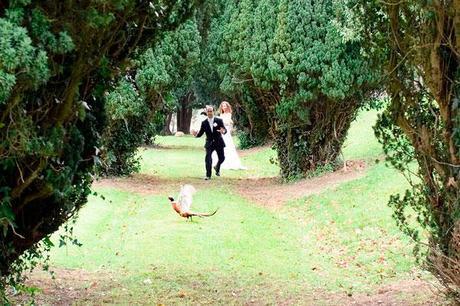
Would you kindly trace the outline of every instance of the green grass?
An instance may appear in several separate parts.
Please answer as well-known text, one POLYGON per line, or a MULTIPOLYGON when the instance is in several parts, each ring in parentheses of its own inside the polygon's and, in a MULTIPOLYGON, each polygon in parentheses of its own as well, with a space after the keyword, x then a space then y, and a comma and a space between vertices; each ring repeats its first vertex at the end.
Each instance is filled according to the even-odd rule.
POLYGON ((381 146, 375 137, 372 127, 376 123, 378 111, 372 110, 370 111, 364 111, 360 113, 349 129, 347 138, 343 146, 343 154, 346 160, 355 159, 362 159, 369 160, 383 155, 383 151, 381 146))
POLYGON ((173 148, 180 148, 178 149, 186 148, 190 148, 203 149, 205 136, 203 136, 200 138, 196 138, 190 135, 185 135, 181 137, 169 136, 156 136, 154 143, 160 147, 173 148))
POLYGON ((380 164, 371 168, 365 177, 343 184, 334 190, 330 190, 319 195, 293 201, 283 209, 287 218, 296 220, 298 225, 303 226, 305 233, 305 241, 306 257, 318 262, 338 287, 352 288, 359 291, 364 290, 371 285, 381 284, 404 276, 414 265, 413 257, 409 256, 413 245, 407 237, 402 236, 391 216, 392 211, 386 204, 390 195, 401 191, 407 184, 401 175, 380 164), (381 187, 375 189, 376 184, 381 187))
MULTIPOLYGON (((170 183, 155 194, 143 195, 107 187, 96 189, 108 199, 104 201, 99 197, 91 197, 88 204, 81 210, 75 233, 83 247, 69 246, 53 249, 51 262, 54 267, 77 268, 91 271, 110 270, 120 284, 107 294, 113 303, 127 304, 144 303, 183 304, 245 304, 253 300, 260 304, 281 302, 306 303, 317 292, 369 292, 381 285, 408 278, 414 265, 410 252, 412 243, 398 231, 387 204, 389 195, 405 190, 406 184, 402 176, 382 164, 372 165, 365 176, 314 196, 293 200, 280 209, 268 210, 241 197, 228 182, 233 178, 264 177, 277 175, 279 169, 268 161, 275 153, 269 148, 244 156, 243 162, 250 170, 224 172, 222 177, 211 181, 208 188, 201 187, 194 200, 194 210, 209 211, 220 206, 219 212, 213 217, 187 222, 174 213, 166 199, 168 193, 177 192, 180 182, 196 180, 204 175, 204 162, 203 139, 162 137, 157 140, 165 148, 141 149, 138 153, 143 157, 141 173, 155 176, 170 183)), ((370 128, 377 114, 370 112, 360 115, 350 131, 345 154, 346 158, 373 160, 381 154, 370 128)))
MULTIPOLYGON (((141 158, 141 169, 140 173, 170 179, 182 179, 201 178, 205 176, 205 161, 204 136, 197 139, 191 136, 178 137, 170 136, 158 137, 158 143, 161 148, 143 148, 139 149, 139 154, 141 158)), ((277 176, 279 172, 279 168, 277 165, 270 163, 270 159, 276 158, 276 152, 268 147, 251 154, 241 157, 242 164, 249 168, 245 171, 235 170, 222 170, 222 174, 229 178, 249 178, 272 177, 277 176)))

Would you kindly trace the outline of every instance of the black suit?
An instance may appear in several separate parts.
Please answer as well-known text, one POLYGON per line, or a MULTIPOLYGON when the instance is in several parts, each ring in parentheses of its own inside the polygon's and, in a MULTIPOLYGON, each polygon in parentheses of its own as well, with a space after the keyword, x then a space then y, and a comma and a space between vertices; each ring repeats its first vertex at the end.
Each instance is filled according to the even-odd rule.
POLYGON ((200 130, 195 137, 201 137, 206 132, 206 141, 205 145, 206 153, 205 161, 206 169, 206 176, 211 178, 212 158, 212 152, 215 150, 218 156, 218 161, 216 167, 216 172, 220 172, 220 165, 225 161, 224 150, 225 144, 220 131, 219 130, 224 127, 226 134, 226 132, 222 119, 214 117, 213 129, 211 131, 211 127, 207 118, 202 122, 200 130))

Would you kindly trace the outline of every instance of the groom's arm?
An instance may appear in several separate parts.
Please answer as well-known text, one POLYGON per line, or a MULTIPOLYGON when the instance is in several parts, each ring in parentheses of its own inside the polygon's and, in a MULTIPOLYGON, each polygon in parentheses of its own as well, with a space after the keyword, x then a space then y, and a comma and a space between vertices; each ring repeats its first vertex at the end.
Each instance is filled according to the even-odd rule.
POLYGON ((200 131, 195 135, 193 135, 197 138, 201 137, 203 135, 204 131, 204 128, 203 121, 200 128, 200 131))

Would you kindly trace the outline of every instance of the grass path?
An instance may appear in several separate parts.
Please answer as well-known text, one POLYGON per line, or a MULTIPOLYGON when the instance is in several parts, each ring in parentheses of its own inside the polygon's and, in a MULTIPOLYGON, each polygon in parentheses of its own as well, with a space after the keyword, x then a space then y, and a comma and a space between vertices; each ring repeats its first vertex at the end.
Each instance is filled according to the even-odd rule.
POLYGON ((64 305, 70 304, 173 305, 203 304, 216 305, 342 305, 346 304, 373 305, 377 304, 432 305, 440 301, 430 289, 431 278, 417 269, 411 254, 412 244, 396 227, 386 203, 390 194, 404 191, 406 185, 399 173, 373 161, 382 155, 377 143, 369 134, 376 113, 365 113, 352 127, 345 148, 345 157, 351 161, 347 170, 287 185, 279 183, 276 178, 278 168, 267 161, 275 154, 269 147, 240 155, 248 171, 228 171, 210 181, 202 181, 204 159, 202 141, 187 137, 181 138, 167 137, 158 139, 162 148, 139 150, 143 159, 141 172, 129 178, 104 180, 95 184, 93 188, 107 199, 91 197, 87 206, 82 209, 74 231, 83 247, 68 246, 52 249, 51 264, 56 273, 56 280, 37 270, 30 278, 30 284, 38 288, 37 301, 41 304, 64 305), (176 195, 182 183, 192 183, 198 190, 194 202, 194 209, 205 212, 220 206, 218 215, 188 223, 172 211, 167 199, 168 194, 176 195))

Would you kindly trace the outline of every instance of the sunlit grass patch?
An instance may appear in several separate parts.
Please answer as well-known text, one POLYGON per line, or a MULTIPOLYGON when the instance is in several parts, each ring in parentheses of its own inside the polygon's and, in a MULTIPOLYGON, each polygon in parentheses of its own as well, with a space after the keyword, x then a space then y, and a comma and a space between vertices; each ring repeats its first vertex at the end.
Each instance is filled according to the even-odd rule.
POLYGON ((343 146, 343 152, 345 159, 349 160, 358 159, 372 160, 381 156, 383 156, 383 150, 375 136, 372 128, 376 123, 378 112, 374 110, 369 111, 362 111, 357 118, 352 124, 348 132, 347 138, 343 146))

